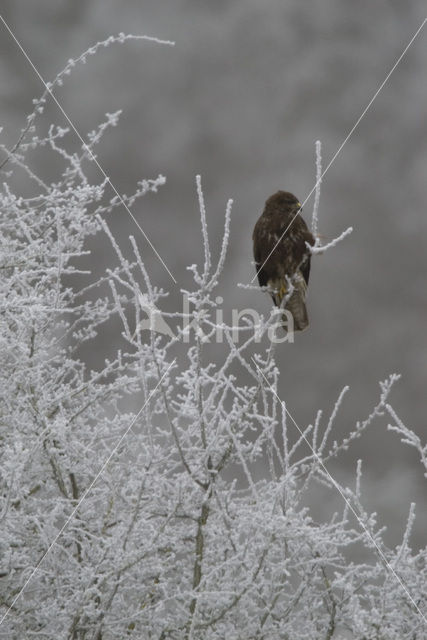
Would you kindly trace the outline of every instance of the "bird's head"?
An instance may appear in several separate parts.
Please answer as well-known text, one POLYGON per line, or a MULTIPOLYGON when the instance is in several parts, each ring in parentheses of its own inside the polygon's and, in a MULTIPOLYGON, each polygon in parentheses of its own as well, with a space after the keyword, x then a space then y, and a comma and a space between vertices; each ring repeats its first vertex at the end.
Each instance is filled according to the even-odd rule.
POLYGON ((268 198, 266 202, 266 210, 279 210, 283 211, 287 213, 296 213, 303 208, 302 207, 300 201, 292 193, 285 191, 278 191, 268 198))

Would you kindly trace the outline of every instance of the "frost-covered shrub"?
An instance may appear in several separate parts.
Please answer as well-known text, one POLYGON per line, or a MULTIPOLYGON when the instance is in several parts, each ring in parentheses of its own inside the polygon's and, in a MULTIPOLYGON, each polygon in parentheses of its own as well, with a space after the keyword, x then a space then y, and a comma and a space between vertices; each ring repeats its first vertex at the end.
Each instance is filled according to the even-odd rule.
MULTIPOLYGON (((108 214, 124 203, 116 193, 112 199, 108 179, 91 184, 86 173, 94 159, 92 148, 109 125, 116 124, 117 114, 110 115, 77 154, 66 151, 66 130, 52 127, 45 138, 35 135, 36 114, 43 109, 44 95, 4 169, 9 171, 1 193, 0 411, 1 429, 0 637, 105 640, 121 638, 263 640, 311 638, 418 639, 425 638, 426 552, 412 553, 408 542, 415 512, 412 506, 401 546, 387 549, 375 516, 365 511, 361 494, 361 465, 357 467, 354 490, 342 487, 328 474, 328 463, 369 427, 376 417, 388 413, 404 440, 419 449, 422 462, 426 465, 426 448, 401 422, 388 402, 395 375, 381 384, 378 404, 340 442, 333 439, 334 424, 344 389, 329 420, 313 411, 314 423, 300 430, 277 395, 279 373, 274 360, 274 344, 268 340, 271 318, 240 327, 238 342, 234 338, 236 328, 216 321, 216 289, 223 270, 229 235, 231 203, 227 206, 223 244, 217 262, 211 256, 200 179, 198 185, 204 255, 203 268, 191 265, 195 288, 187 293, 189 314, 161 312, 165 292, 152 285, 136 241, 131 237, 133 259, 124 256, 108 225, 108 214), (119 265, 93 284, 78 289, 79 259, 85 255, 85 240, 96 233, 106 233, 119 265), (121 319, 124 348, 99 371, 88 371, 78 354, 83 343, 90 343, 113 316, 121 319), (323 524, 315 522, 303 502, 316 481, 342 496, 342 512, 323 524), (48 146, 67 163, 60 180, 47 184, 30 169, 25 156, 28 147, 48 146), (220 328, 228 349, 214 364, 205 357, 205 349, 220 328), (174 331, 147 330, 147 309, 174 331), (13 186, 26 179, 33 183, 32 196, 22 197, 13 186), (369 563, 351 560, 355 544, 369 551, 369 563), (265 468, 263 479, 255 479, 254 468, 265 468), (291 432, 299 431, 298 439, 288 437, 291 432), (104 296, 95 293, 106 284, 104 296), (140 409, 130 412, 130 401, 140 409)), ((141 182, 134 196, 122 199, 127 206, 165 181, 161 176, 141 182)))

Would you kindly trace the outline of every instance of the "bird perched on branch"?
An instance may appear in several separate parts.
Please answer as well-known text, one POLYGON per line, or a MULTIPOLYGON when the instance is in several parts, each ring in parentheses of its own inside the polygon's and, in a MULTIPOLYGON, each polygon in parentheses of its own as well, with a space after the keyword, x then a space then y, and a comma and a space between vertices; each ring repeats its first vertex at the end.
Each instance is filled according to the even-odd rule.
POLYGON ((279 191, 267 199, 264 210, 256 224, 253 233, 253 246, 256 269, 260 286, 268 287, 275 305, 280 307, 285 296, 289 296, 283 307, 293 315, 294 330, 304 330, 308 325, 308 317, 305 302, 307 286, 309 279, 311 254, 306 244, 315 245, 315 240, 301 216, 301 204, 293 194, 285 191, 279 191))

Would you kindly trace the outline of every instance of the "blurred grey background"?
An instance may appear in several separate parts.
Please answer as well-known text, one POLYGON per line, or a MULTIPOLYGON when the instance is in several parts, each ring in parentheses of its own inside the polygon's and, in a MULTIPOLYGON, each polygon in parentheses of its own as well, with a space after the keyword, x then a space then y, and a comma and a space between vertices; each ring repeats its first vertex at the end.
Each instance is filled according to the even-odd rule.
MULTIPOLYGON (((224 309, 253 307, 267 314, 270 302, 265 294, 237 288, 237 283, 249 283, 253 276, 251 232, 266 198, 279 188, 293 191, 302 202, 314 186, 314 143, 321 138, 325 167, 425 17, 424 1, 372 0, 325 0, 316 3, 297 0, 44 0, 2 0, 1 13, 46 81, 90 45, 120 31, 176 40, 174 49, 140 41, 109 47, 78 69, 56 95, 82 135, 93 129, 107 112, 123 109, 120 125, 106 136, 98 150, 98 159, 120 192, 131 194, 138 179, 166 175, 166 186, 135 204, 134 214, 179 281, 177 289, 123 208, 115 213, 111 224, 124 246, 130 233, 137 236, 155 284, 171 290, 170 306, 180 308, 179 287, 189 287, 187 265, 201 260, 201 247, 195 175, 202 174, 213 252, 219 252, 225 205, 229 197, 234 198, 230 252, 218 293, 225 297, 224 309)), ((292 344, 278 349, 277 357, 282 373, 280 393, 301 428, 312 421, 319 407, 328 415, 343 385, 351 385, 337 420, 336 439, 369 414, 379 395, 378 381, 397 371, 403 375, 390 400, 406 425, 426 440, 427 335, 426 331, 427 151, 427 27, 424 28, 325 177, 320 206, 320 233, 328 240, 352 224, 355 232, 334 250, 314 259, 308 302, 311 327, 292 344)), ((411 543, 424 544, 427 524, 425 484, 416 452, 399 443, 397 435, 386 431, 386 418, 377 421, 330 470, 344 483, 351 484, 357 458, 364 458, 364 501, 389 526, 388 543, 398 544, 411 501, 417 502, 418 517, 411 543)), ((0 25, 0 76, 2 140, 9 145, 15 141, 31 107, 31 99, 41 94, 41 83, 4 26, 0 25)), ((92 268, 101 273, 114 260, 108 242, 101 238, 93 243, 92 268)), ((92 366, 116 339, 114 326, 89 356, 92 366)), ((320 494, 312 503, 317 517, 340 504, 320 494)), ((66 123, 53 105, 48 115, 60 125, 66 123)), ((50 177, 55 166, 47 162, 36 171, 50 177)), ((313 198, 305 205, 304 218, 310 220, 313 198)))

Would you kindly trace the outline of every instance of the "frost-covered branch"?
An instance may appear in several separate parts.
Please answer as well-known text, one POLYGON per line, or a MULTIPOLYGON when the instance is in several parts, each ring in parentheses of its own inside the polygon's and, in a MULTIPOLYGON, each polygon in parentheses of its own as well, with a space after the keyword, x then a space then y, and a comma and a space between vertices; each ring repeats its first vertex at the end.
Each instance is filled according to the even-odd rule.
POLYGON ((427 444, 423 445, 419 436, 418 436, 411 430, 404 425, 402 421, 397 415, 393 407, 388 404, 385 404, 385 408, 393 420, 395 424, 389 424, 387 428, 391 431, 397 432, 401 437, 402 442, 415 448, 419 452, 421 463, 423 464, 425 471, 425 477, 427 477, 427 444))
POLYGON ((315 195, 312 216, 311 228, 316 243, 312 245, 306 242, 307 248, 311 254, 321 254, 335 246, 353 232, 353 228, 349 227, 337 237, 331 241, 323 245, 321 244, 320 237, 318 233, 318 227, 319 211, 322 176, 321 141, 317 140, 315 145, 316 155, 316 172, 315 195))
MULTIPOLYGON (((10 151, 7 151, 7 156, 0 166, 0 171, 8 161, 15 156, 16 152, 21 146, 28 133, 33 133, 36 118, 44 112, 45 107, 48 96, 52 94, 53 89, 64 84, 64 80, 71 74, 75 67, 81 64, 86 64, 88 58, 98 53, 101 48, 106 48, 114 44, 118 43, 122 44, 127 41, 132 40, 143 40, 171 46, 174 46, 174 42, 160 39, 144 35, 136 35, 120 33, 115 36, 112 35, 90 47, 75 59, 70 59, 67 64, 57 75, 52 82, 46 83, 45 89, 42 95, 37 99, 33 99, 34 109, 27 117, 27 121, 25 126, 22 130, 18 139, 10 151)), ((29 145, 34 148, 42 141, 35 136, 29 145)))
MULTIPOLYGON (((312 423, 302 424, 288 412, 293 398, 279 398, 280 373, 273 348, 274 318, 249 314, 224 320, 218 297, 230 235, 231 201, 226 205, 223 236, 218 253, 209 245, 208 211, 198 177, 195 196, 199 201, 203 251, 202 264, 189 267, 194 281, 183 294, 183 308, 175 309, 167 299, 168 292, 153 283, 136 236, 122 242, 113 234, 108 217, 118 203, 106 196, 107 181, 92 183, 87 174, 85 150, 75 155, 68 150, 64 131, 52 126, 47 137, 37 132, 14 153, 10 167, 14 179, 4 182, 0 195, 0 292, 0 389, 0 638, 111 640, 145 637, 157 640, 319 638, 423 639, 427 576, 426 551, 410 549, 415 507, 409 506, 400 546, 388 549, 378 517, 364 506, 362 464, 358 461, 352 490, 335 481, 326 466, 388 412, 394 424, 389 427, 418 450, 425 466, 427 453, 419 438, 403 425, 390 403, 395 373, 380 384, 380 397, 367 416, 345 434, 339 422, 341 406, 350 390, 345 386, 326 416, 311 406, 312 423), (81 282, 81 272, 87 272, 87 239, 97 234, 109 240, 111 264, 97 280, 81 282), (51 182, 35 180, 23 154, 30 145, 61 158, 64 170, 51 182), (317 484, 341 501, 338 513, 314 520, 306 498, 317 484), (110 335, 110 357, 90 372, 82 356, 107 327, 110 335), (15 188, 30 180, 33 196, 24 198, 15 188), (363 549, 364 561, 355 551, 363 549)), ((128 204, 164 183, 162 176, 139 183, 134 194, 124 198, 128 204)), ((115 113, 89 135, 92 145, 117 122, 115 113)), ((321 174, 320 150, 317 146, 317 180, 321 174)))
POLYGON ((317 239, 318 237, 318 211, 320 202, 320 198, 322 177, 322 169, 321 146, 321 141, 317 140, 315 145, 316 157, 316 173, 315 196, 313 208, 311 228, 313 236, 317 239))

